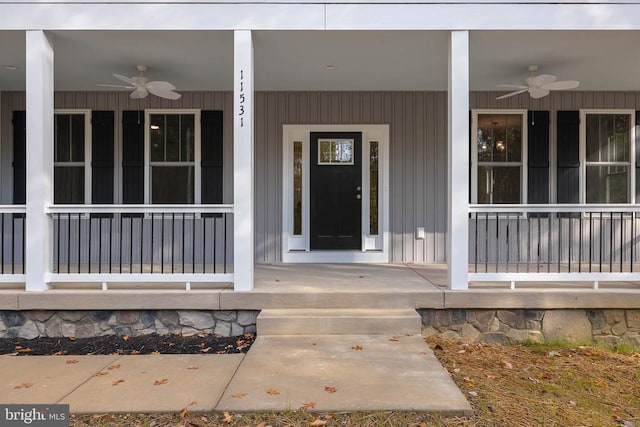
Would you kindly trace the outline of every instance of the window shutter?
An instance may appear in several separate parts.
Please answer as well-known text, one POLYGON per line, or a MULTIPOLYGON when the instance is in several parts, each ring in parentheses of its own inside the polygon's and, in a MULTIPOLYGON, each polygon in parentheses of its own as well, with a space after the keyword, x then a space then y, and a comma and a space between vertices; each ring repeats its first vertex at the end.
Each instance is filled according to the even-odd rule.
POLYGON ((14 111, 12 120, 13 128, 13 204, 25 204, 26 200, 26 111, 14 111))
POLYGON ((122 141, 123 146, 122 161, 122 200, 123 204, 140 204, 144 203, 144 111, 123 111, 122 124, 122 141))
POLYGON ((201 202, 204 204, 219 204, 223 202, 223 111, 201 111, 201 202))
POLYGON ((549 111, 529 111, 527 120, 528 132, 528 178, 527 201, 531 204, 545 204, 549 203, 549 111))
POLYGON ((558 174, 557 181, 557 203, 579 203, 579 181, 580 177, 579 144, 579 111, 557 111, 557 170, 558 174))
POLYGON ((113 194, 114 184, 114 111, 92 111, 91 126, 92 124, 92 158, 91 162, 92 184, 92 204, 113 204, 114 200, 113 194))
POLYGON ((636 111, 635 125, 636 125, 635 139, 635 143, 636 165, 635 163, 636 171, 635 169, 636 177, 635 183, 636 189, 636 203, 640 203, 640 111, 636 111))

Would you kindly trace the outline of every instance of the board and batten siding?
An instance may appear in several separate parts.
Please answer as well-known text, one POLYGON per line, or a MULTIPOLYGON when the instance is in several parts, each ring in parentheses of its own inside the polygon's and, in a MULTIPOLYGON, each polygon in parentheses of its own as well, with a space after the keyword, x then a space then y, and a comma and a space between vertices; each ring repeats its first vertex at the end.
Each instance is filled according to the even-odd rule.
MULTIPOLYGON (((444 262, 446 250, 447 120, 447 92, 257 92, 255 100, 255 192, 255 247, 256 263, 277 262, 282 259, 282 125, 287 124, 388 124, 390 128, 390 202, 391 262, 444 262), (415 240, 416 227, 425 227, 426 240, 415 240)), ((151 97, 139 101, 130 99, 127 93, 96 92, 63 92, 55 94, 55 107, 60 109, 81 108, 115 111, 116 165, 121 163, 121 137, 120 120, 123 110, 139 110, 147 108, 198 108, 224 111, 224 203, 232 203, 232 110, 233 94, 229 92, 185 92, 179 101, 169 101, 151 97)), ((556 112, 560 110, 601 109, 640 109, 640 92, 554 92, 550 96, 536 100, 524 95, 501 100, 494 99, 503 92, 471 92, 470 107, 474 109, 515 109, 544 110, 550 112, 550 200, 555 201, 556 112)), ((10 204, 12 197, 12 135, 11 118, 12 110, 25 110, 24 92, 5 92, 0 95, 0 180, 0 202, 10 204)), ((121 188, 121 170, 117 167, 115 173, 115 200, 119 203, 121 188)))
POLYGON ((256 262, 280 261, 282 256, 281 234, 282 230, 282 126, 286 124, 388 124, 390 128, 390 223, 391 240, 390 257, 392 262, 443 262, 445 258, 446 210, 446 125, 446 92, 257 92, 255 105, 256 123, 256 262), (426 240, 415 240, 415 231, 418 226, 425 227, 426 240))

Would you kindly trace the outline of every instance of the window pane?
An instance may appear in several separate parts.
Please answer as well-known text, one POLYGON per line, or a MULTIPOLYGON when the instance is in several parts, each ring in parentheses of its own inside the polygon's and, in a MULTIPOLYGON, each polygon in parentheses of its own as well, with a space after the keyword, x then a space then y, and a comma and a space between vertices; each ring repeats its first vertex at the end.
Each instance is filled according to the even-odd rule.
POLYGON ((56 162, 69 162, 71 159, 71 147, 70 143, 71 129, 69 115, 63 114, 56 114, 55 119, 55 126, 54 135, 55 143, 54 147, 55 151, 54 160, 56 162))
POLYGON ((63 167, 59 166, 54 168, 54 204, 84 204, 84 167, 63 167))
POLYGON ((191 113, 186 115, 181 115, 181 161, 194 161, 194 136, 195 132, 194 123, 194 117, 191 113))
POLYGON ((629 175, 627 166, 586 166, 586 203, 628 203, 628 189, 629 175))
POLYGON ((369 235, 379 235, 378 218, 378 185, 379 163, 379 146, 378 142, 372 141, 370 144, 370 215, 370 228, 369 235))
POLYGON ((629 114, 586 114, 586 158, 588 162, 628 162, 630 157, 630 126, 631 118, 629 114))
POLYGON ((156 114, 150 116, 150 149, 151 161, 164 161, 164 142, 166 126, 165 125, 164 115, 154 115, 156 114))
POLYGON ((477 193, 478 203, 483 204, 491 203, 498 204, 517 204, 521 203, 521 167, 517 166, 513 167, 493 166, 480 166, 478 169, 478 180, 477 193))
POLYGON ((152 182, 152 203, 157 204, 189 204, 194 203, 194 166, 151 166, 152 182))
POLYGON ((180 151, 180 115, 167 114, 165 120, 166 127, 165 130, 165 161, 171 162, 176 161, 180 161, 179 155, 180 151))
POLYGON ((84 115, 75 114, 70 116, 71 122, 71 135, 70 139, 71 151, 71 162, 84 162, 84 155, 85 119, 84 115))
POLYGON ((293 178, 293 216, 294 220, 293 229, 293 235, 302 235, 302 155, 302 141, 294 141, 293 178))
POLYGON ((478 114, 477 118, 478 122, 477 139, 478 162, 521 162, 522 156, 522 115, 518 114, 478 114))

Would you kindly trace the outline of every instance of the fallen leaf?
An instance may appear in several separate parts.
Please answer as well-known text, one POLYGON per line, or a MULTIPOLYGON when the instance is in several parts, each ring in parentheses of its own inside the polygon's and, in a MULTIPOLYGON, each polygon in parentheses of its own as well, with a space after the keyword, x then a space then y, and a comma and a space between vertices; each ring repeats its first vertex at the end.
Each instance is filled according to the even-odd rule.
POLYGON ((232 395, 232 398, 242 398, 246 396, 248 394, 246 393, 236 393, 232 395))
POLYGON ((459 354, 463 354, 467 352, 465 351, 467 350, 464 349, 460 350, 457 352, 459 354))
POLYGON ((325 386, 324 390, 329 393, 334 393, 338 390, 335 387, 331 386, 325 386))
POLYGON ((193 370, 197 370, 200 368, 197 366, 191 366, 186 369, 193 370))
POLYGON ((183 408, 178 414, 181 419, 185 417, 188 411, 188 408, 197 404, 197 401, 191 401, 188 405, 183 408))
POLYGON ((194 333, 181 333, 181 335, 180 333, 181 337, 191 337, 195 335, 194 333))
POLYGON ((73 336, 70 336, 66 338, 71 341, 75 341, 77 339, 73 336))
POLYGON ((202 331, 197 334, 197 335, 202 338, 203 338, 207 336, 207 333, 202 331))
POLYGON ((121 383, 126 381, 123 379, 119 379, 115 381, 112 384, 112 386, 116 386, 121 383))
POLYGON ((307 402, 300 406, 300 410, 304 410, 303 411, 315 408, 316 404, 315 402, 307 402))
POLYGON ((125 342, 126 341, 130 339, 130 336, 129 335, 126 335, 122 336, 122 338, 125 342))
POLYGON ((475 386, 475 382, 470 378, 468 377, 464 377, 463 379, 468 387, 473 388, 475 386))
POLYGON ((434 348, 434 350, 443 350, 443 348, 440 344, 436 344, 434 348))
POLYGON ((115 364, 108 366, 108 368, 106 369, 111 370, 118 369, 122 366, 119 364, 115 364))
POLYGON ((399 340, 399 338, 397 337, 396 337, 389 338, 389 341, 394 342, 398 342, 399 340))
POLYGON ((29 388, 33 386, 35 384, 31 382, 25 382, 19 385, 14 387, 14 389, 29 388))
POLYGON ((203 353, 209 352, 211 349, 211 347, 206 347, 208 348, 201 349, 200 352, 203 353))
POLYGON ((323 417, 327 420, 333 419, 334 417, 334 415, 332 414, 327 414, 323 417))
POLYGON ((228 412, 225 411, 223 414, 224 416, 223 420, 225 423, 229 423, 229 424, 233 422, 233 415, 228 412))
POLYGON ((595 380, 595 385, 599 387, 604 387, 606 384, 604 380, 597 380, 596 382, 595 380))
POLYGON ((71 359, 66 361, 66 364, 75 364, 79 363, 79 360, 75 359, 71 359))
POLYGON ((485 373, 485 376, 489 379, 496 379, 499 378, 495 375, 489 373, 485 373))
POLYGON ((163 385, 168 383, 168 379, 164 378, 164 379, 154 381, 154 385, 163 385))
POLYGON ((501 365, 508 369, 513 369, 513 366, 511 362, 504 360, 502 360, 501 363, 501 365))
POLYGON ((59 356, 64 354, 65 352, 62 350, 58 351, 53 354, 55 356, 59 356))
POLYGON ((267 426, 266 422, 260 422, 260 423, 255 426, 257 427, 267 427, 267 426))
POLYGON ((136 350, 133 350, 129 353, 132 355, 136 355, 140 354, 140 351, 136 350))
POLYGON ((271 388, 267 390, 266 393, 272 395, 279 395, 280 393, 280 392, 272 388, 271 388))
POLYGON ((311 423, 310 426, 314 427, 325 426, 327 423, 328 422, 320 419, 317 419, 311 423))
POLYGON ((32 351, 31 349, 27 347, 28 348, 21 348, 16 350, 17 353, 27 353, 32 351))
POLYGON ((354 346, 352 348, 353 350, 357 350, 358 351, 363 350, 363 347, 359 345, 354 346))
POLYGON ((535 378, 529 377, 528 378, 529 380, 537 384, 541 383, 539 382, 541 381, 535 378))
POLYGON ((156 351, 154 351, 150 353, 152 354, 150 355, 160 355, 160 352, 156 351))
POLYGON ((110 374, 107 372, 102 371, 97 373, 93 376, 97 377, 104 376, 110 374))

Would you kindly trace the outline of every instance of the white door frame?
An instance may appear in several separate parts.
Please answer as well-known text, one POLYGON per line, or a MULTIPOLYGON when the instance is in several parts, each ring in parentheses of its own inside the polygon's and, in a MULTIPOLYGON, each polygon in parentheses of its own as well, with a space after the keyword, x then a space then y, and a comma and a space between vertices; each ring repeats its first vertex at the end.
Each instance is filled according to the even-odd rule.
POLYGON ((286 263, 385 263, 389 261, 389 125, 362 125, 283 125, 283 147, 282 178, 283 186, 282 209, 282 261, 286 263), (309 164, 310 132, 362 132, 362 250, 310 250, 310 214, 309 209, 310 197, 309 193, 310 183, 309 164), (294 142, 299 142, 302 146, 302 233, 294 236, 293 225, 293 176, 294 142), (378 142, 378 201, 378 221, 379 227, 377 235, 370 235, 370 150, 371 142, 378 142))

